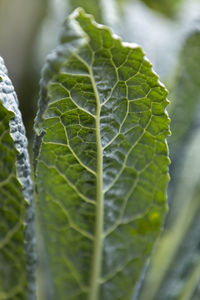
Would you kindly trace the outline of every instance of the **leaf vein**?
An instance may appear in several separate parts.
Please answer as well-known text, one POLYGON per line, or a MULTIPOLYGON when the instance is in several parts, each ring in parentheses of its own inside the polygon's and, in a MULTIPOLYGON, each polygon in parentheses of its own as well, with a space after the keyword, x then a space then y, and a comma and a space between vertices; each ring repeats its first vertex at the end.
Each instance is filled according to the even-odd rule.
POLYGON ((47 165, 43 160, 39 159, 38 161, 39 161, 47 167, 48 169, 53 168, 64 180, 77 194, 80 198, 86 202, 91 204, 96 205, 96 202, 94 200, 90 199, 80 192, 74 184, 73 185, 71 181, 69 181, 69 180, 66 176, 65 174, 64 174, 60 171, 59 170, 55 165, 50 165, 52 166, 47 165))
POLYGON ((64 129, 65 134, 66 138, 67 145, 69 149, 80 165, 90 173, 94 175, 95 176, 97 176, 97 173, 90 168, 82 162, 72 148, 70 144, 68 134, 66 128, 63 123, 61 119, 61 123, 64 129))

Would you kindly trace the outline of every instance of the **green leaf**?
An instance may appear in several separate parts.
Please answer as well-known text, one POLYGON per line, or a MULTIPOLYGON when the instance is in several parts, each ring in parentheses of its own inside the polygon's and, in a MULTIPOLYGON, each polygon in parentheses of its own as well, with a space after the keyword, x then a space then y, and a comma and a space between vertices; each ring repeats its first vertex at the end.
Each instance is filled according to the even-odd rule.
POLYGON ((171 124, 172 135, 169 139, 169 144, 172 161, 171 172, 173 180, 170 183, 170 196, 169 198, 171 205, 167 220, 165 231, 160 241, 157 249, 152 260, 144 288, 142 288, 141 300, 149 299, 168 300, 172 299, 185 300, 193 300, 193 292, 197 285, 200 274, 199 228, 200 224, 199 220, 200 206, 199 202, 200 194, 199 185, 200 177, 199 166, 200 134, 198 126, 198 118, 197 114, 199 105, 200 89, 199 73, 200 63, 199 49, 200 45, 200 31, 196 30, 190 34, 186 40, 180 55, 180 59, 174 86, 171 93, 172 105, 170 114, 172 119, 171 124))
POLYGON ((42 74, 41 89, 41 96, 35 128, 37 135, 36 172, 37 194, 37 210, 40 229, 43 236, 43 245, 46 256, 46 269, 43 276, 46 294, 45 299, 69 299, 112 300, 131 299, 145 263, 151 252, 154 242, 159 234, 167 208, 166 201, 166 187, 168 180, 168 153, 165 138, 168 133, 169 119, 165 112, 167 92, 152 69, 149 61, 145 58, 141 48, 134 44, 124 43, 106 27, 95 23, 92 17, 79 9, 66 22, 59 47, 48 57, 42 74))
POLYGON ((10 300, 35 299, 34 273, 35 255, 34 251, 33 206, 32 202, 33 192, 32 184, 30 174, 30 169, 25 132, 18 106, 18 101, 11 82, 7 75, 7 71, 4 65, 2 58, 0 56, 0 300, 10 300))
POLYGON ((68 0, 69 10, 70 8, 70 13, 76 9, 77 7, 81 7, 88 13, 92 14, 98 22, 102 23, 104 20, 103 9, 103 5, 102 0, 68 0))
POLYGON ((171 130, 173 133, 169 139, 169 144, 172 160, 176 159, 180 152, 185 142, 187 143, 187 138, 192 127, 196 119, 196 112, 200 97, 200 80, 199 76, 200 64, 200 57, 199 53, 200 45, 200 30, 196 30, 190 34, 186 40, 182 50, 180 54, 180 59, 174 80, 175 83, 171 90, 170 98, 172 99, 172 105, 170 113, 171 119, 171 130))
POLYGON ((119 17, 121 16, 123 22, 123 18, 125 17, 124 13, 125 15, 125 9, 127 5, 129 2, 128 0, 116 0, 115 2, 115 6, 117 10, 119 16, 118 17, 118 23, 119 21, 119 17))
POLYGON ((192 299, 193 300, 198 300, 200 297, 200 281, 196 288, 193 294, 192 299))
POLYGON ((149 7, 169 17, 173 17, 176 13, 177 12, 180 5, 183 0, 140 0, 143 2, 149 7))
POLYGON ((143 2, 149 7, 162 14, 168 17, 174 17, 174 16, 177 12, 181 2, 183 2, 183 0, 140 0, 143 2))
POLYGON ((119 18, 119 13, 122 12, 122 4, 121 7, 121 11, 120 8, 120 4, 112 0, 107 1, 105 0, 67 0, 67 6, 69 10, 70 13, 74 11, 76 9, 80 7, 84 9, 85 11, 86 12, 94 16, 95 20, 101 24, 105 24, 112 27, 112 28, 116 28, 119 32, 120 25, 119 18))
POLYGON ((199 217, 200 211, 200 190, 199 186, 200 178, 200 171, 199 167, 200 163, 199 155, 200 145, 200 132, 199 127, 192 135, 189 142, 188 147, 183 156, 183 161, 176 187, 174 190, 173 200, 170 209, 170 213, 168 217, 165 230, 152 259, 149 272, 148 271, 145 284, 142 290, 140 300, 172 300, 176 299, 181 300, 193 300, 193 294, 199 282, 200 274, 200 239, 199 235, 200 221, 199 217))
POLYGON ((172 203, 176 187, 176 181, 178 183, 181 172, 182 166, 184 163, 184 154, 187 150, 194 129, 197 125, 198 119, 197 115, 199 106, 200 94, 200 81, 199 77, 200 61, 199 49, 200 45, 200 30, 195 30, 190 33, 186 39, 182 49, 180 53, 180 57, 175 75, 176 76, 172 76, 174 83, 171 89, 170 96, 172 100, 171 108, 170 112, 172 136, 168 137, 171 161, 170 170, 171 180, 169 186, 169 199, 172 203))

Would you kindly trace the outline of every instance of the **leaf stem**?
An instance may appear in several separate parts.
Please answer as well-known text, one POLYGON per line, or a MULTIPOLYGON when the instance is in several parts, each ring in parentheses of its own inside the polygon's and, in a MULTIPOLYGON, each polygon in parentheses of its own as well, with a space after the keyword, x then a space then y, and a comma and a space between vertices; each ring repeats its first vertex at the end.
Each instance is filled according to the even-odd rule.
POLYGON ((96 202, 97 200, 96 209, 96 215, 95 234, 94 247, 93 266, 91 276, 91 285, 89 297, 89 300, 98 300, 99 289, 99 285, 100 281, 99 281, 101 270, 102 253, 103 235, 103 220, 104 216, 103 207, 104 203, 103 188, 103 152, 101 143, 100 122, 100 118, 101 106, 98 92, 91 67, 89 70, 92 84, 94 91, 96 99, 97 108, 96 115, 96 131, 97 153, 97 183, 96 202))

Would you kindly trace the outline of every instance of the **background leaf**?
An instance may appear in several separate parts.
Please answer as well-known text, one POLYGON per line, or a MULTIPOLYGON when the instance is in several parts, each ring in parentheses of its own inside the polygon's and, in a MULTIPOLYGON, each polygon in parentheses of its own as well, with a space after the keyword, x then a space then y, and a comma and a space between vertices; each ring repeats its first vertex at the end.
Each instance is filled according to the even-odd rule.
MULTIPOLYGON (((194 130, 198 126, 200 102, 200 82, 198 74, 200 67, 200 31, 197 29, 191 32, 187 37, 180 53, 180 57, 174 78, 174 83, 171 89, 170 97, 172 100, 171 110, 170 111, 172 135, 168 139, 171 156, 170 157, 172 162, 170 166, 170 170, 171 180, 169 186, 169 201, 170 203, 174 201, 174 195, 177 183, 178 184, 180 175, 182 171, 182 167, 184 163, 184 159, 185 153, 189 150, 188 145, 194 130)), ((185 192, 185 183, 182 188, 185 192)), ((170 210, 169 215, 171 214, 172 210, 170 210)))
POLYGON ((195 121, 197 117, 198 104, 200 101, 200 80, 198 75, 200 68, 200 57, 199 53, 200 47, 200 31, 198 29, 189 34, 183 46, 180 56, 177 69, 174 78, 174 82, 172 87, 170 96, 172 100, 172 104, 171 108, 170 113, 172 119, 171 124, 171 129, 173 133, 169 139, 169 143, 172 160, 176 159, 184 145, 187 144, 187 140, 194 125, 195 121))
POLYGON ((0 220, 1 218, 0 227, 0 300, 18 300, 26 299, 35 300, 35 280, 34 267, 35 263, 33 217, 33 191, 30 173, 30 169, 25 132, 18 106, 18 101, 10 80, 7 75, 7 71, 4 65, 2 58, 0 56, 0 220), (26 227, 23 225, 26 221, 26 227))
POLYGON ((179 7, 179 6, 183 0, 140 0, 143 2, 148 6, 153 9, 154 9, 159 12, 165 15, 166 16, 171 17, 175 15, 179 7))
POLYGON ((200 296, 200 284, 198 284, 194 292, 192 298, 193 296, 192 300, 198 300, 200 296))
POLYGON ((70 13, 80 6, 84 8, 83 9, 94 16, 97 22, 103 23, 103 18, 104 18, 102 10, 103 9, 102 0, 83 0, 85 1, 79 0, 68 0, 68 2, 70 13))

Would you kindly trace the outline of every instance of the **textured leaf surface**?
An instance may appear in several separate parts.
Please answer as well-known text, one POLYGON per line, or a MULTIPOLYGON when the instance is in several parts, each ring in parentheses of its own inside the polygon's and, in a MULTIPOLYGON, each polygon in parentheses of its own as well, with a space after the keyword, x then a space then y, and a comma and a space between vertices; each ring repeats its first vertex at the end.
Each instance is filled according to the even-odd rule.
POLYGON ((154 254, 148 274, 145 285, 142 289, 140 300, 172 300, 176 299, 181 300, 194 300, 193 295, 199 283, 200 273, 200 239, 199 235, 200 221, 199 215, 200 213, 200 190, 199 186, 200 178, 200 173, 199 168, 200 162, 199 158, 200 144, 200 132, 198 127, 193 133, 183 157, 183 163, 181 168, 179 177, 170 209, 171 212, 168 218, 165 231, 154 254))
POLYGON ((37 189, 37 208, 40 227, 44 240, 44 248, 48 262, 44 280, 48 280, 45 299, 56 299, 125 300, 131 299, 145 262, 149 256, 154 242, 160 231, 166 210, 166 196, 165 192, 168 179, 167 173, 169 161, 165 137, 168 133, 169 120, 164 110, 167 103, 166 96, 167 92, 151 69, 151 65, 137 45, 122 43, 118 37, 112 35, 108 28, 95 23, 92 18, 81 10, 77 10, 66 22, 60 45, 48 58, 42 76, 40 107, 35 128, 38 135, 36 175, 37 189))
POLYGON ((11 82, 7 76, 7 71, 0 56, 0 300, 10 300, 35 299, 34 294, 34 255, 33 251, 34 245, 33 235, 32 214, 33 214, 31 205, 33 192, 32 187, 32 183, 30 177, 30 169, 27 148, 27 141, 25 135, 24 127, 22 122, 21 115, 18 109, 18 101, 11 82), (24 225, 26 219, 27 224, 26 229, 24 225), (27 251, 27 260, 25 253, 27 251), (26 205, 28 207, 26 212, 26 205))

